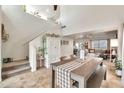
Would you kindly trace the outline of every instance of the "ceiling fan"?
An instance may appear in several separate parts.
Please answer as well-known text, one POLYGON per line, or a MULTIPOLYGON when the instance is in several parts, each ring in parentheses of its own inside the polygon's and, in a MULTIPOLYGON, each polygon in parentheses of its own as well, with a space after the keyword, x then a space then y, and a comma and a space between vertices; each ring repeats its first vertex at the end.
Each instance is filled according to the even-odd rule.
POLYGON ((58 5, 53 5, 54 9, 54 11, 58 11, 57 10, 58 5))
MULTIPOLYGON (((53 5, 54 11, 57 11, 58 7, 58 5, 53 5)), ((60 22, 61 26, 62 30, 63 29, 67 27, 66 25, 62 25, 60 22)))

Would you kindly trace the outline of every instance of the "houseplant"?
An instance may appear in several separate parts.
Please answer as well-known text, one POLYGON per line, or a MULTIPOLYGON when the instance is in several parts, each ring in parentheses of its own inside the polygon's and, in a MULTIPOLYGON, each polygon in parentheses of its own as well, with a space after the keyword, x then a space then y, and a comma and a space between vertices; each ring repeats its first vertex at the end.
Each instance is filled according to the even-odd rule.
POLYGON ((122 65, 121 60, 116 60, 115 63, 116 71, 115 69, 117 76, 121 76, 122 74, 122 65))
POLYGON ((43 54, 44 50, 44 49, 40 47, 38 47, 37 51, 37 55, 40 56, 42 56, 43 58, 44 52, 43 54))

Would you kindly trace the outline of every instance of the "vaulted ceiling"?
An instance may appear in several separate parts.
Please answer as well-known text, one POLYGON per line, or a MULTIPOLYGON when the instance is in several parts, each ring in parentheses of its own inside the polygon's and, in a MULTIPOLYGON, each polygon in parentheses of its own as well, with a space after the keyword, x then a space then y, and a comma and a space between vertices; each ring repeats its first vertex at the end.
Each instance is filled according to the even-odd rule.
MULTIPOLYGON (((118 28, 116 27, 124 21, 124 6, 114 6, 106 5, 102 6, 98 5, 97 6, 89 5, 88 6, 84 5, 61 5, 58 7, 60 7, 59 11, 57 15, 60 17, 56 18, 61 22, 61 24, 66 26, 66 27, 62 29, 63 34, 66 35, 77 33, 91 31, 101 31, 114 30, 118 28)), ((37 9, 39 9, 40 13, 41 13, 46 16, 49 17, 53 16, 54 14, 53 10, 53 6, 51 5, 47 6, 32 6, 35 7, 37 9)))
POLYGON ((122 22, 124 21, 124 14, 123 9, 124 11, 124 6, 91 6, 75 5, 77 6, 71 5, 73 6, 62 6, 61 9, 61 14, 60 18, 62 23, 63 24, 67 26, 64 30, 63 28, 63 32, 65 35, 72 34, 82 32, 92 31, 96 31, 109 30, 116 29, 117 25, 118 25, 122 22))

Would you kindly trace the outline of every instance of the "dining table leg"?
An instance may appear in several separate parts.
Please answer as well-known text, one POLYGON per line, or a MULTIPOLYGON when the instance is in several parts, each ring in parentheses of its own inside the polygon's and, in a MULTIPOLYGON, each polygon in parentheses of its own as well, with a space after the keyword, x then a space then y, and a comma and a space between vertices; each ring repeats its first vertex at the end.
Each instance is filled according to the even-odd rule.
POLYGON ((51 81, 52 85, 52 88, 55 88, 55 71, 52 67, 52 83, 51 81))

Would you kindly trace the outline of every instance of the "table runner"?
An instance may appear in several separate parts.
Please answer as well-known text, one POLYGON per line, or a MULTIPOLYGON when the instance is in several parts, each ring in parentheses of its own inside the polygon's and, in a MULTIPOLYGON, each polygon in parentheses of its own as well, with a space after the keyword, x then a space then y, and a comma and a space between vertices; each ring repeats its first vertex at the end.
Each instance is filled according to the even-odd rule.
POLYGON ((71 87, 71 83, 70 72, 75 69, 81 66, 87 62, 84 61, 83 63, 82 60, 76 60, 71 62, 58 66, 57 67, 56 71, 57 69, 57 85, 61 88, 70 88, 71 87))

